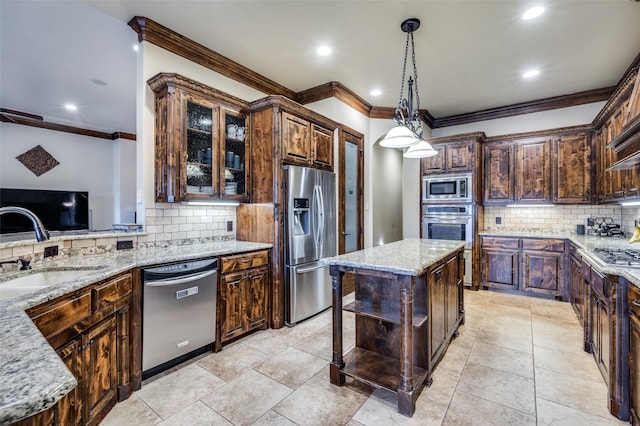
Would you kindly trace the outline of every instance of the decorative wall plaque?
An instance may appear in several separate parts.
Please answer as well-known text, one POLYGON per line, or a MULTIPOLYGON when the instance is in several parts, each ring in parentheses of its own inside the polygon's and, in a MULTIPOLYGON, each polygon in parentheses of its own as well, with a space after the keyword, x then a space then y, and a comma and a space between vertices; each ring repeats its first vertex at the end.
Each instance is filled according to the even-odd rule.
POLYGON ((49 171, 60 164, 55 158, 39 145, 16 157, 16 159, 22 163, 26 167, 37 176, 39 176, 49 171))

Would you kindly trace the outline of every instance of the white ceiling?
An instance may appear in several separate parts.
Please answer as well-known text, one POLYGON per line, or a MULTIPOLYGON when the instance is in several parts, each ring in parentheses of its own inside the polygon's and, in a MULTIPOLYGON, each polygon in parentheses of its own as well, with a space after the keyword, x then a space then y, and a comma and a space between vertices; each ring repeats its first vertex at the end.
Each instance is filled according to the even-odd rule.
POLYGON ((331 81, 338 81, 375 106, 395 107, 398 101, 405 36, 399 25, 404 19, 417 16, 423 24, 415 33, 416 57, 419 73, 421 107, 429 110, 436 118, 615 85, 640 51, 640 3, 632 0, 543 0, 534 2, 510 0, 384 1, 346 0, 219 0, 215 1, 143 0, 54 0, 44 1, 0 0, 0 106, 38 114, 52 121, 69 123, 97 130, 135 132, 135 90, 136 56, 132 49, 138 35, 126 25, 134 15, 147 17, 297 92, 331 81), (530 5, 545 4, 546 13, 534 21, 524 21, 519 17, 530 5), (542 75, 532 80, 521 80, 520 73, 531 67, 539 67, 542 75), (314 51, 319 44, 329 44, 335 53, 328 57, 318 57, 314 51), (62 103, 76 101, 81 109, 73 115, 62 108, 62 103), (380 88, 385 94, 375 98, 368 94, 372 88, 380 88), (93 78, 105 81, 107 86, 94 85, 93 78))

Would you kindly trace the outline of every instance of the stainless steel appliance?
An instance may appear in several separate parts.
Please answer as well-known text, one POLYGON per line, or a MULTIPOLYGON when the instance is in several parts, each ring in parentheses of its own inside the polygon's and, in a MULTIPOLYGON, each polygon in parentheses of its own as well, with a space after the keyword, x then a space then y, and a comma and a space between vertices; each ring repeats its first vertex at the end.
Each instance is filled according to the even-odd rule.
POLYGON ((464 284, 468 286, 472 286, 472 246, 474 233, 473 222, 473 205, 469 204, 463 205, 447 205, 441 204, 435 205, 423 204, 422 209, 422 238, 431 239, 466 241, 465 249, 464 284))
POLYGON ((422 203, 434 203, 463 202, 468 203, 472 202, 472 178, 471 174, 462 174, 458 175, 438 176, 423 176, 422 187, 422 203))
POLYGON ((217 258, 182 262, 143 269, 143 327, 142 346, 143 358, 142 362, 143 378, 148 377, 195 354, 209 350, 208 346, 215 341, 216 318, 217 270, 217 258))
POLYGON ((640 268, 640 249, 595 248, 591 252, 605 263, 605 264, 613 266, 640 268))
POLYGON ((286 194, 285 217, 285 323, 290 326, 331 306, 331 283, 328 267, 321 264, 320 259, 337 255, 336 214, 336 194, 334 173, 298 166, 284 166, 284 179, 286 194))

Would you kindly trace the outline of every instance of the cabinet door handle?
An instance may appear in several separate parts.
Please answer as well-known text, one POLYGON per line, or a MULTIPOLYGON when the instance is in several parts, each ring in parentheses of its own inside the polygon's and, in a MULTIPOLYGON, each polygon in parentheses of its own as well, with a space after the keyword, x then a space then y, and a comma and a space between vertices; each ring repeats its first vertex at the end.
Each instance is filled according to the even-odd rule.
POLYGON ((244 259, 240 262, 244 263, 247 263, 252 261, 252 259, 250 258, 246 259, 244 259))
POLYGON ((633 305, 637 307, 640 307, 640 302, 638 302, 635 298, 632 302, 633 305))

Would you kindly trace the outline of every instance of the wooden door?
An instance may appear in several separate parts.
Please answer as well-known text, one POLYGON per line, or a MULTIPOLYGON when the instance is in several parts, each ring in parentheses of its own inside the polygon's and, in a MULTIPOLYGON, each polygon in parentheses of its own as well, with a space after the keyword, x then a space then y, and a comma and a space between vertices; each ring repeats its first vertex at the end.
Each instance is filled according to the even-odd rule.
POLYGON ((587 133, 578 135, 564 136, 555 140, 555 150, 557 159, 557 163, 554 172, 556 175, 555 180, 556 184, 554 200, 557 203, 581 204, 590 203, 592 190, 591 173, 591 151, 587 133))
POLYGON ((84 349, 83 360, 83 387, 85 392, 83 402, 84 424, 92 425, 98 423, 117 401, 117 355, 116 332, 116 321, 115 316, 111 316, 86 332, 82 337, 82 345, 84 349))
POLYGON ((428 283, 429 287, 429 303, 430 323, 431 327, 430 332, 430 341, 431 352, 430 357, 432 358, 439 349, 446 336, 446 288, 447 274, 445 269, 445 265, 441 265, 429 273, 428 283))
POLYGON ((509 250, 482 248, 481 258, 482 266, 482 281, 484 286, 514 290, 518 290, 519 262, 519 249, 513 249, 509 250))
POLYGON ((268 268, 266 267, 250 271, 248 276, 244 282, 243 292, 247 322, 247 330, 249 330, 260 327, 266 324, 267 304, 267 299, 266 295, 268 287, 268 268))
POLYGON ((459 173, 472 171, 474 160, 474 156, 475 144, 472 142, 462 142, 458 143, 453 143, 447 146, 446 159, 446 168, 449 173, 459 173))
POLYGON ((308 164, 311 152, 310 147, 310 123, 289 113, 282 112, 282 149, 283 159, 296 163, 308 164))
POLYGON ((522 270, 521 290, 561 297, 563 293, 562 282, 562 278, 564 273, 563 260, 564 255, 561 253, 528 251, 522 251, 522 258, 523 261, 522 270))
POLYGON ((485 185, 484 196, 484 205, 502 205, 514 202, 514 157, 512 145, 508 143, 492 143, 485 145, 484 150, 485 185))
POLYGON ((581 271, 581 261, 571 255, 570 260, 570 280, 571 284, 570 295, 570 300, 573 307, 580 322, 582 323, 583 317, 582 300, 584 296, 582 293, 582 283, 583 279, 581 271))
POLYGON ((313 124, 311 128, 311 143, 313 163, 315 167, 333 171, 333 160, 334 152, 333 147, 334 143, 333 132, 313 124))
MULTIPOLYGON (((630 318, 630 326, 629 361, 629 395, 632 420, 633 424, 640 423, 640 354, 640 308, 634 305, 634 303, 640 303, 640 300, 636 299, 630 292, 629 304, 630 318)), ((632 293, 635 295, 635 291, 632 293)))
POLYGON ((516 172, 516 190, 515 201, 519 203, 524 202, 540 203, 551 202, 551 172, 550 161, 551 157, 550 153, 551 147, 550 141, 546 140, 531 142, 517 143, 516 172))
MULTIPOLYGON (((339 129, 338 188, 338 254, 343 254, 364 248, 364 200, 364 135, 343 125, 339 129)), ((343 276, 343 295, 353 292, 355 288, 355 284, 353 274, 348 273, 343 276)))
POLYGON ((76 338, 56 350, 56 352, 70 372, 74 375, 78 383, 76 387, 61 399, 57 404, 59 424, 64 425, 77 425, 82 423, 82 394, 81 390, 84 384, 82 370, 81 347, 81 342, 80 338, 76 338))
POLYGON ((609 385, 610 344, 610 320, 608 307, 605 301, 597 297, 596 304, 596 316, 597 318, 595 322, 598 350, 593 352, 596 358, 596 361, 606 383, 609 385))
POLYGON ((221 288, 219 293, 221 310, 220 308, 220 314, 221 340, 224 341, 241 334, 244 330, 243 299, 243 285, 244 273, 235 273, 221 276, 220 281, 221 288))
POLYGON ((422 158, 421 163, 422 175, 438 174, 446 172, 446 165, 445 161, 446 151, 446 144, 435 144, 431 146, 438 153, 435 155, 430 157, 422 158))
POLYGON ((447 262, 444 269, 446 277, 445 279, 446 287, 446 319, 447 317, 446 326, 446 333, 447 335, 452 332, 454 328, 459 315, 459 286, 462 284, 459 278, 458 268, 460 263, 457 256, 447 262))

